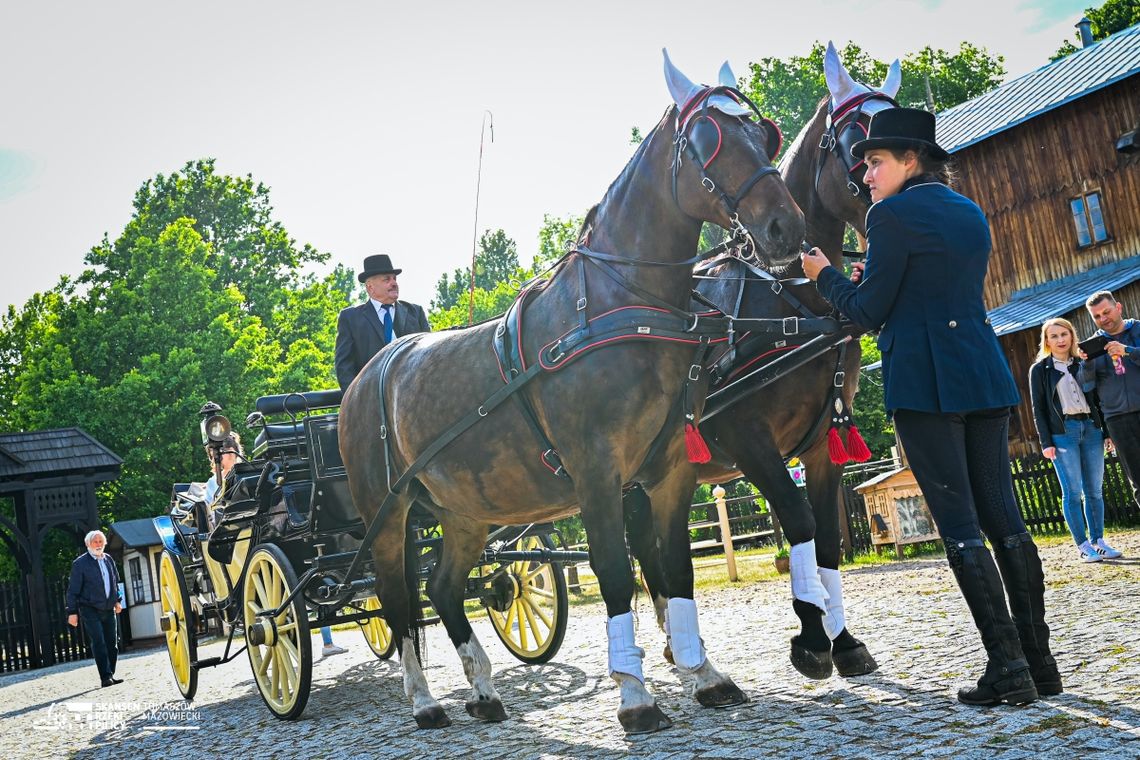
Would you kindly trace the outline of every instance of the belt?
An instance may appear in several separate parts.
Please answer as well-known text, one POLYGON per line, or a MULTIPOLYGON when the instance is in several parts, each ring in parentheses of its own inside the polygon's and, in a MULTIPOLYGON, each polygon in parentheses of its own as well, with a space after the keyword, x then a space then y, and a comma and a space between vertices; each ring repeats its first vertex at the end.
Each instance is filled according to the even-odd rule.
POLYGON ((1091 419, 1091 415, 1088 413, 1078 413, 1076 414, 1064 414, 1063 419, 1070 420, 1083 421, 1091 419))

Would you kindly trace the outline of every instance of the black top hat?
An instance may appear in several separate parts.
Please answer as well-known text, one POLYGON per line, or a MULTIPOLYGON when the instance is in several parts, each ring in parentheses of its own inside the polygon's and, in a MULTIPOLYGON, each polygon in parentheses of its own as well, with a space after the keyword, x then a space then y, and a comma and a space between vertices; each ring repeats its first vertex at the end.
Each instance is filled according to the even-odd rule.
POLYGON ((871 120, 867 139, 855 143, 850 150, 854 157, 862 159, 867 150, 886 148, 902 149, 924 147, 928 149, 931 157, 940 161, 949 160, 949 154, 935 143, 935 116, 926 110, 907 108, 888 108, 874 114, 871 120))
POLYGON ((402 269, 393 268, 389 256, 385 254, 367 256, 364 261, 363 271, 358 274, 358 281, 362 283, 366 281, 370 276, 381 274, 390 274, 399 275, 402 269))

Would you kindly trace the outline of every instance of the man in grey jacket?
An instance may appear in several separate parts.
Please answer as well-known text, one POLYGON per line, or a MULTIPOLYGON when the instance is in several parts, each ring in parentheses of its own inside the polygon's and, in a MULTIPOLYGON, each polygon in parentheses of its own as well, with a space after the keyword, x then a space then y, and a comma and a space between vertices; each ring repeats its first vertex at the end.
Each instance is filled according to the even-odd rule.
MULTIPOLYGON (((1123 307, 1110 291, 1097 291, 1086 300, 1086 307, 1099 329, 1096 335, 1106 337, 1105 353, 1090 359, 1082 352, 1081 380, 1084 384, 1095 383, 1107 429, 1106 433, 1115 449, 1133 489, 1133 497, 1140 505, 1140 489, 1137 484, 1140 473, 1140 321, 1122 318, 1123 307)), ((1099 553, 1108 558, 1120 557, 1121 553, 1104 543, 1102 539, 1096 546, 1099 553)))

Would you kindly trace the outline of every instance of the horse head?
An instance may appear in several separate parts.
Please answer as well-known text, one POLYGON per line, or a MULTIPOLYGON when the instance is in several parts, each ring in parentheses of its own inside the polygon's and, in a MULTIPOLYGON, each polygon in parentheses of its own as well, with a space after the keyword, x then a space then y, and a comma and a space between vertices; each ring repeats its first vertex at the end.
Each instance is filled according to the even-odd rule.
POLYGON ((772 162, 783 141, 779 130, 772 121, 763 117, 753 103, 736 88, 736 80, 727 64, 722 66, 717 86, 695 84, 674 66, 664 50, 665 79, 676 107, 669 112, 673 122, 672 190, 675 202, 686 216, 720 225, 737 236, 764 265, 779 270, 797 260, 804 231, 804 218, 772 162))
MULTIPOLYGON (((864 162, 851 156, 850 150, 854 143, 866 138, 871 117, 879 111, 896 106, 894 99, 901 85, 901 68, 897 59, 891 64, 881 85, 876 89, 856 81, 845 68, 833 43, 829 41, 824 58, 824 74, 829 93, 805 129, 820 149, 814 163, 814 189, 823 205, 833 216, 850 224, 861 234, 865 234, 865 213, 871 202, 869 192, 863 181, 865 170, 864 162)), ((804 148, 811 149, 813 145, 805 144, 804 148)))

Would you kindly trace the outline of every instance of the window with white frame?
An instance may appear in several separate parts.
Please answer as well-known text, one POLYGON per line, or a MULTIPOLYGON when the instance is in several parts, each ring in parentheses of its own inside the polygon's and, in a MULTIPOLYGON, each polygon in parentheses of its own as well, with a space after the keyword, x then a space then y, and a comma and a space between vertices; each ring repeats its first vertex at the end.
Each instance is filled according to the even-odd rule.
POLYGON ((146 603, 150 601, 146 592, 147 585, 143 576, 143 567, 141 557, 135 556, 128 561, 131 587, 131 596, 134 604, 139 604, 146 603))
POLYGON ((1075 227, 1078 247, 1085 247, 1104 242, 1108 237, 1102 209, 1100 191, 1093 191, 1072 199, 1070 205, 1075 227))

